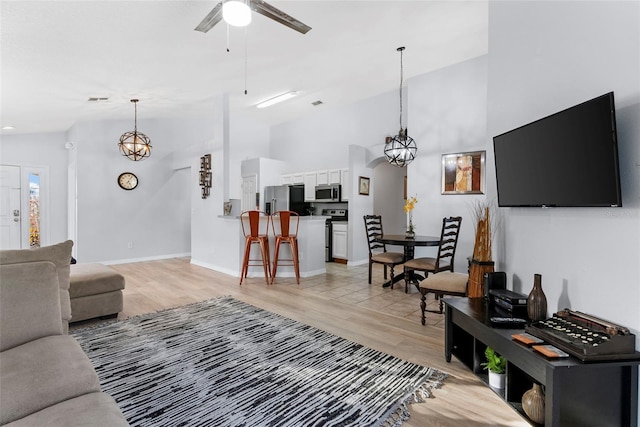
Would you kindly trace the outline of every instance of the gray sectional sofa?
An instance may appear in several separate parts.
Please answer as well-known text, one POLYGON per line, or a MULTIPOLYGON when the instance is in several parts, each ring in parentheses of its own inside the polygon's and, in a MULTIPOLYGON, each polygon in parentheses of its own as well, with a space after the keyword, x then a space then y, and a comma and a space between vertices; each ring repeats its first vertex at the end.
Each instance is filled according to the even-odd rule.
POLYGON ((74 338, 66 334, 71 313, 69 295, 69 265, 73 242, 68 241, 60 244, 36 249, 0 251, 0 424, 15 427, 38 426, 105 426, 116 427, 129 425, 113 399, 101 391, 97 375, 90 361, 74 338))

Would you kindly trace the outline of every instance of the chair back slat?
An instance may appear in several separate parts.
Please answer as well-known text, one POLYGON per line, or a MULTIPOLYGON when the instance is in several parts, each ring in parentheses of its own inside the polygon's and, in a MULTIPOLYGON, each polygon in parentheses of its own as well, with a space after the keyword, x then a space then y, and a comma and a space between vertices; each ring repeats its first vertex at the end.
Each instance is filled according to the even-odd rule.
POLYGON ((453 272, 454 266, 454 261, 462 218, 462 217, 447 217, 443 219, 440 243, 436 260, 435 271, 449 270, 453 272))
POLYGON ((375 240, 383 235, 382 219, 381 215, 366 215, 362 218, 364 218, 365 229, 367 236, 368 246, 370 255, 374 253, 386 252, 386 245, 375 240))

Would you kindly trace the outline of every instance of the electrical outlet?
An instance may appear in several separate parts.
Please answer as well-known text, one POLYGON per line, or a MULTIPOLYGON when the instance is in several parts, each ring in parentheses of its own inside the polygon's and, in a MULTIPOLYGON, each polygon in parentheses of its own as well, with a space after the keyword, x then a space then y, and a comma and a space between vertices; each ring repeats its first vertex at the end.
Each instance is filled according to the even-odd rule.
POLYGON ((127 247, 130 249, 134 248, 133 247, 133 242, 128 242, 127 247))

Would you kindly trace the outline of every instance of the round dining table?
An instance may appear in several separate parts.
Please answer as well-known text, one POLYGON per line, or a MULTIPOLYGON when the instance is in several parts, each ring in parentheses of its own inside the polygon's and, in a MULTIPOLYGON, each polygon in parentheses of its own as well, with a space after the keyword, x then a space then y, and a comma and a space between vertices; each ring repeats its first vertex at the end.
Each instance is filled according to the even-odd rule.
MULTIPOLYGON (((414 258, 415 250, 415 246, 439 246, 440 242, 440 236, 425 236, 417 235, 411 238, 409 238, 404 235, 391 235, 385 234, 375 239, 375 240, 386 245, 392 245, 403 246, 404 250, 403 253, 405 262, 414 258)), ((394 277, 392 281, 384 282, 383 287, 388 287, 397 282, 404 279, 404 274, 401 274, 394 277)), ((414 273, 414 279, 421 280, 425 278, 414 273)))

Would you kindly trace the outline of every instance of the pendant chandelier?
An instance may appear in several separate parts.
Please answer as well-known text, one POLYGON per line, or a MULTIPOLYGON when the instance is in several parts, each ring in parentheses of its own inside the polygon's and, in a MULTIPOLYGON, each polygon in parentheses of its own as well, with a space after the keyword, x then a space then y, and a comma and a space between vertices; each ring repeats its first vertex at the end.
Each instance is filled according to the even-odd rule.
POLYGON ((134 123, 134 131, 124 133, 120 138, 118 145, 121 154, 133 161, 140 161, 150 156, 151 148, 150 139, 144 134, 137 131, 137 105, 138 99, 131 99, 131 102, 134 103, 135 114, 134 123))
POLYGON ((414 160, 417 149, 416 143, 412 138, 408 136, 406 128, 403 128, 402 121, 402 97, 403 75, 403 71, 402 54, 406 47, 400 47, 396 49, 400 54, 400 87, 399 91, 400 99, 400 129, 398 134, 392 138, 387 138, 385 145, 384 152, 386 158, 389 163, 399 167, 404 167, 414 160))

